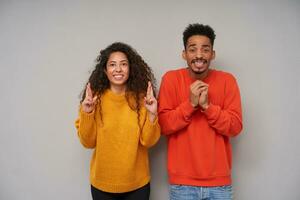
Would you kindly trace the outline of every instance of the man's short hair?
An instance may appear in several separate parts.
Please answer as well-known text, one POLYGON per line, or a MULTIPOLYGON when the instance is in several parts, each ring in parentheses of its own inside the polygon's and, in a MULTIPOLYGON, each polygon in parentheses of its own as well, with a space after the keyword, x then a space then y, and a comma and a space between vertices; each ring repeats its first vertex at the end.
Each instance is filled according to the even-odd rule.
POLYGON ((214 45, 214 41, 216 36, 214 31, 209 25, 205 25, 197 23, 193 23, 195 24, 189 24, 186 28, 183 33, 183 40, 184 46, 186 49, 187 42, 189 38, 195 35, 199 35, 208 37, 210 40, 212 46, 214 45))

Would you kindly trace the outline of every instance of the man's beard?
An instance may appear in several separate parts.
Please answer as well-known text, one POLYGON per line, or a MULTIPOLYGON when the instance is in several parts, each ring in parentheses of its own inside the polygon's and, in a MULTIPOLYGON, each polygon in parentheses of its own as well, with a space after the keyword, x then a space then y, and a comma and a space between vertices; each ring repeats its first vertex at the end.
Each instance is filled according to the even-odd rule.
POLYGON ((194 71, 191 67, 191 69, 193 72, 194 73, 198 75, 200 75, 206 72, 207 70, 207 69, 204 71, 194 71))

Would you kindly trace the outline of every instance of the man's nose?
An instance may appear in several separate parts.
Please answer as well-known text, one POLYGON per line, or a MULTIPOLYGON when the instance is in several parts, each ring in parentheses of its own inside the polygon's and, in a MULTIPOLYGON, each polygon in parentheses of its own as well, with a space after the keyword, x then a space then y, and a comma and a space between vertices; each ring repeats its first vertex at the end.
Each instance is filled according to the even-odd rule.
POLYGON ((203 56, 203 52, 200 50, 199 49, 196 53, 196 57, 198 58, 202 58, 203 56))

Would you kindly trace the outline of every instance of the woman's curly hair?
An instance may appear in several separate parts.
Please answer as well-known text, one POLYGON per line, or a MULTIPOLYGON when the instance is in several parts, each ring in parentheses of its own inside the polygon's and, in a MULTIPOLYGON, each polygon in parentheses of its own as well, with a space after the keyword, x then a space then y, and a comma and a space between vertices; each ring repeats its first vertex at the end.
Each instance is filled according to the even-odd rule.
MULTIPOLYGON (((91 90, 93 91, 93 96, 97 95, 99 100, 101 101, 101 96, 106 90, 110 88, 110 83, 105 72, 108 60, 110 55, 115 52, 121 52, 125 54, 128 60, 129 64, 129 77, 126 83, 126 89, 125 94, 127 102, 131 109, 137 112, 139 119, 139 113, 141 106, 141 102, 142 98, 146 95, 148 85, 148 81, 150 81, 153 87, 154 91, 156 90, 156 81, 154 77, 153 73, 151 69, 143 59, 137 52, 137 51, 127 44, 119 42, 115 42, 104 49, 100 51, 100 55, 96 58, 96 65, 90 76, 87 84, 90 83, 91 90), (129 101, 132 96, 134 98, 134 102, 129 101)), ((85 97, 85 92, 83 92, 81 103, 85 97)), ((101 117, 102 119, 102 113, 100 113, 101 117)), ((100 106, 100 111, 102 110, 100 106)))

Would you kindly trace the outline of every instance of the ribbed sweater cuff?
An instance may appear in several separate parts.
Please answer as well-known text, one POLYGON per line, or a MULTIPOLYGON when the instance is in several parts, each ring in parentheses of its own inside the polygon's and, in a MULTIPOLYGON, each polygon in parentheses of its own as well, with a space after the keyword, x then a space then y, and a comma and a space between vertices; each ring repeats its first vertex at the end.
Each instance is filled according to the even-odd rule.
POLYGON ((93 125, 93 124, 95 121, 95 111, 90 112, 92 113, 88 113, 84 112, 80 107, 80 129, 83 130, 90 130, 90 129, 93 125))
POLYGON ((219 114, 220 108, 220 107, 216 105, 210 104, 208 108, 204 111, 203 112, 208 119, 212 119, 217 118, 215 117, 219 114))
POLYGON ((82 121, 86 121, 93 120, 95 115, 95 111, 94 109, 91 113, 87 113, 83 111, 81 107, 80 108, 80 118, 82 121))
POLYGON ((147 113, 147 117, 145 118, 147 118, 148 126, 151 127, 156 126, 158 122, 158 117, 157 115, 155 119, 152 123, 150 120, 148 115, 147 113))
POLYGON ((185 119, 188 120, 190 120, 190 118, 192 115, 197 109, 194 108, 191 104, 189 100, 186 101, 181 104, 181 110, 185 119))

